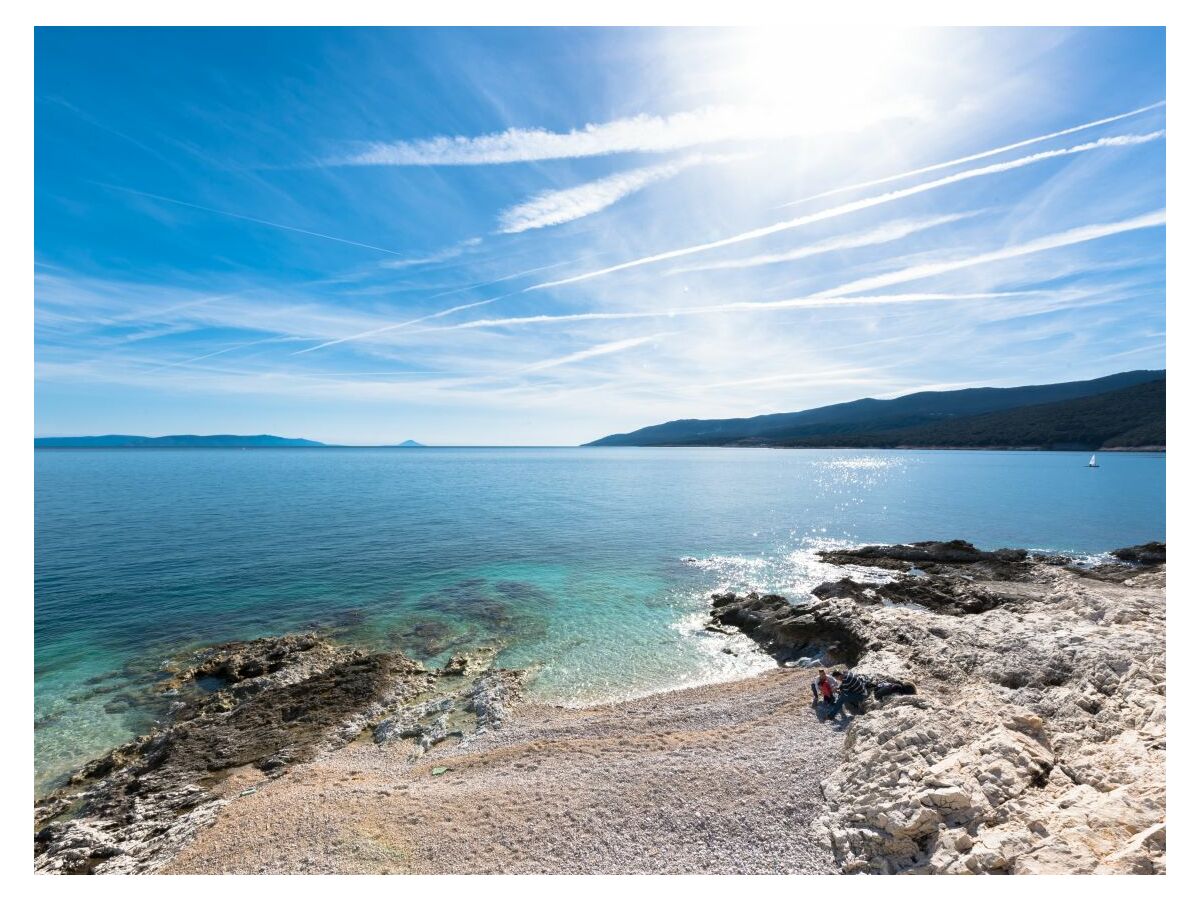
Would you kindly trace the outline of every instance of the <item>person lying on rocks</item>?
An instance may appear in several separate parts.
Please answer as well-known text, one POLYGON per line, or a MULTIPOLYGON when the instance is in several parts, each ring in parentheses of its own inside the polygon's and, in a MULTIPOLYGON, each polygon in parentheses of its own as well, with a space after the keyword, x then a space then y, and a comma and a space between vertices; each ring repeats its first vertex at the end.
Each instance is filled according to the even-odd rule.
POLYGON ((854 704, 856 708, 860 709, 867 696, 868 686, 864 678, 860 675, 852 671, 845 673, 835 670, 833 674, 840 682, 837 698, 827 715, 830 720, 835 719, 838 713, 843 710, 847 702, 854 704))
POLYGON ((916 695, 916 686, 909 682, 889 680, 885 679, 874 684, 874 695, 877 700, 882 700, 889 696, 898 695, 916 695))
POLYGON ((824 669, 818 670, 818 677, 810 685, 812 690, 814 702, 822 700, 828 705, 834 704, 835 699, 836 683, 831 677, 827 675, 824 669))

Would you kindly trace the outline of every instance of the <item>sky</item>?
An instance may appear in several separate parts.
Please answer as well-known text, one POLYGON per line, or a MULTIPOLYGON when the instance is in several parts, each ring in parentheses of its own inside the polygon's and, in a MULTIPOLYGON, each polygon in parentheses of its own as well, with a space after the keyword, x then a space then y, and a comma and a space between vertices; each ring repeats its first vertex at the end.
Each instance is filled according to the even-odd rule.
POLYGON ((35 38, 35 434, 269 433, 346 444, 574 444, 672 419, 754 415, 924 390, 1048 383, 1165 366, 1165 41, 1163 29, 816 29, 38 29, 35 38))

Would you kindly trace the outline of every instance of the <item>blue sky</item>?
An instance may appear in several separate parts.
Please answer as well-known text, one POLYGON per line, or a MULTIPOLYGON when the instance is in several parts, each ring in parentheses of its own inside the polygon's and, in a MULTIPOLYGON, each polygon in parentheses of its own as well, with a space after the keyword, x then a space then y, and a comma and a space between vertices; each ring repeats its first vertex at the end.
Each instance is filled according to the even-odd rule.
POLYGON ((346 443, 571 444, 673 418, 748 415, 921 390, 1070 380, 1165 364, 1165 54, 1162 29, 785 30, 625 29, 41 29, 36 33, 35 117, 36 434, 272 433, 346 443))

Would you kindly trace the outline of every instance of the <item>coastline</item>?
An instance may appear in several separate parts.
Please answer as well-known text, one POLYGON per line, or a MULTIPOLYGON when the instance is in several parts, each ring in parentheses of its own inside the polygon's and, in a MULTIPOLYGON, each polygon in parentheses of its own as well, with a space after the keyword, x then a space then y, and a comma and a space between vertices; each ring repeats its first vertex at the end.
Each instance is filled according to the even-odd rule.
POLYGON ((71 797, 42 803, 34 865, 43 871, 280 872, 896 872, 1159 872, 1165 869, 1165 567, 1153 553, 1086 571, 1063 559, 986 553, 954 543, 831 552, 848 576, 818 587, 811 603, 796 607, 783 597, 716 595, 710 628, 742 630, 784 666, 760 676, 600 706, 569 709, 520 702, 520 674, 492 668, 487 654, 464 655, 434 673, 396 654, 366 654, 309 636, 216 647, 179 666, 177 683, 222 678, 217 691, 195 697, 179 722, 86 766, 71 797), (809 664, 819 660, 916 687, 916 694, 877 698, 845 724, 825 722, 808 701, 809 664), (863 565, 894 575, 884 586, 853 580, 863 565))
POLYGON ((624 444, 602 445, 587 443, 578 445, 450 445, 430 444, 417 447, 393 445, 348 445, 328 444, 320 446, 153 446, 130 445, 94 446, 80 444, 70 445, 34 446, 36 451, 57 450, 283 450, 461 450, 514 449, 625 449, 772 449, 795 450, 915 450, 1041 452, 1078 453, 1165 453, 1167 448, 1161 445, 1122 447, 1089 447, 1051 448, 1023 445, 972 446, 940 445, 862 445, 794 446, 765 443, 727 444, 624 444))
POLYGON ((826 450, 849 451, 874 450, 899 451, 965 451, 998 452, 1078 453, 1166 453, 1167 448, 1161 445, 1122 447, 1068 447, 1064 448, 1021 445, 969 446, 949 445, 809 445, 799 446, 765 443, 691 444, 620 444, 606 445, 584 444, 580 448, 593 447, 604 449, 632 448, 638 449, 728 449, 799 450, 826 450))

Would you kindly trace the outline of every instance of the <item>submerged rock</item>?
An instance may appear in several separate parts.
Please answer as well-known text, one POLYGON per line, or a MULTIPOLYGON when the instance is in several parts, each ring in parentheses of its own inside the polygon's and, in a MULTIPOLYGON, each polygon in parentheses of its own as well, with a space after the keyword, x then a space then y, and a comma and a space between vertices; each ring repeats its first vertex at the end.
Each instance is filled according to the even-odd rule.
POLYGON ((454 653, 438 673, 444 676, 464 676, 481 672, 490 668, 496 657, 497 651, 492 648, 481 648, 476 650, 454 653))

